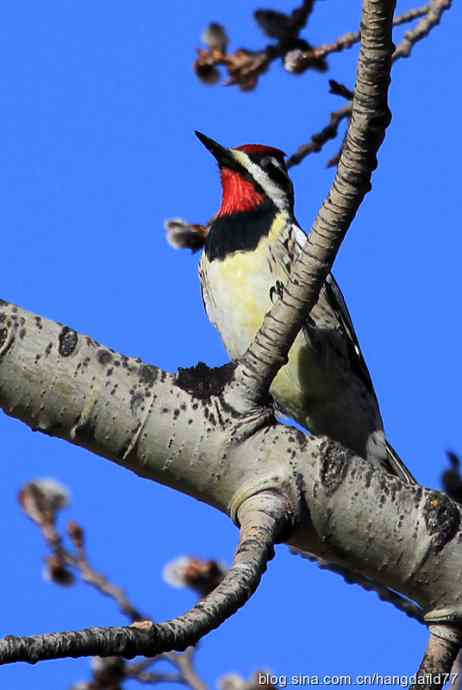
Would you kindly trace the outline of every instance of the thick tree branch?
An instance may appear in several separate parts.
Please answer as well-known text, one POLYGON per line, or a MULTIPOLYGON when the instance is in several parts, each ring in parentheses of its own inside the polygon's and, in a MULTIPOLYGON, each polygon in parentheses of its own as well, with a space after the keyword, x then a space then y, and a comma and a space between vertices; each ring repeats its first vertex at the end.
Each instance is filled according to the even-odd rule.
POLYGON ((462 630, 449 626, 430 626, 430 635, 428 645, 417 674, 416 683, 412 686, 413 690, 420 688, 427 690, 437 690, 445 685, 450 679, 450 673, 459 651, 462 645, 462 630))
MULTIPOLYGON (((445 495, 402 484, 398 479, 376 469, 329 439, 307 437, 294 429, 277 424, 265 407, 259 408, 242 396, 232 364, 213 371, 204 366, 182 371, 175 377, 135 359, 122 356, 69 329, 4 303, 0 307, 0 406, 8 413, 35 427, 84 446, 142 475, 192 495, 224 511, 236 521, 250 497, 269 496, 279 503, 281 510, 268 511, 276 520, 282 512, 291 527, 285 537, 289 545, 397 591, 418 604, 426 613, 426 620, 433 624, 458 624, 462 619, 459 603, 462 572, 461 531, 461 509, 445 495)), ((111 654, 117 655, 142 648, 151 656, 154 643, 175 644, 175 635, 156 637, 150 623, 147 631, 131 627, 112 630, 109 639, 102 628, 83 634, 71 633, 60 653, 72 648, 72 653, 111 654), (116 649, 109 644, 118 639, 116 649)), ((33 657, 26 650, 28 644, 9 639, 3 646, 7 659, 33 657)), ((48 637, 39 639, 37 649, 56 650, 48 637)))
POLYGON ((140 654, 150 656, 173 649, 182 650, 198 641, 204 634, 217 627, 240 608, 255 591, 268 562, 274 555, 273 546, 287 528, 286 505, 276 494, 263 493, 246 501, 239 507, 238 516, 241 527, 239 546, 232 565, 218 586, 187 613, 171 621, 156 625, 150 621, 136 622, 129 626, 113 628, 94 628, 73 632, 55 633, 22 638, 10 636, 0 642, 0 664, 20 661, 34 663, 40 660, 93 655, 105 656, 119 656, 130 658, 140 654))
MULTIPOLYGON (((241 542, 232 567, 214 591, 184 616, 156 626, 149 620, 118 628, 94 628, 82 631, 21 638, 9 636, 0 642, 0 663, 85 655, 114 656, 152 655, 167 650, 185 648, 234 613, 256 589, 276 541, 284 539, 293 546, 404 594, 425 610, 425 621, 432 625, 432 634, 421 671, 446 671, 461 643, 453 628, 461 625, 460 586, 462 571, 461 510, 445 495, 401 483, 328 439, 309 438, 276 423, 263 395, 283 362, 305 314, 311 309, 343 238, 365 194, 370 190, 370 179, 389 118, 387 95, 392 51, 391 34, 394 0, 364 0, 362 44, 350 125, 332 189, 317 218, 301 259, 294 266, 282 300, 275 306, 242 362, 211 371, 204 365, 172 375, 108 349, 69 328, 32 315, 6 303, 0 303, 0 407, 42 432, 79 444, 140 474, 192 495, 228 513, 241 527, 241 542)), ((433 0, 441 9, 448 0, 433 0)), ((425 34, 409 37, 411 45, 425 34)))
MULTIPOLYGON (((277 487, 280 481, 289 481, 290 468, 280 472, 278 453, 270 453, 256 469, 239 462, 240 444, 275 420, 271 408, 249 409, 234 378, 235 365, 231 364, 212 370, 202 363, 191 369, 180 369, 176 375, 168 373, 139 359, 119 354, 70 328, 25 311, 16 306, 0 301, 0 407, 8 414, 22 421, 32 428, 81 446, 145 477, 168 485, 228 512, 236 493, 248 485, 277 487), (278 483, 271 480, 277 473, 278 483)), ((261 460, 267 450, 259 447, 259 437, 250 442, 256 459, 261 460)))

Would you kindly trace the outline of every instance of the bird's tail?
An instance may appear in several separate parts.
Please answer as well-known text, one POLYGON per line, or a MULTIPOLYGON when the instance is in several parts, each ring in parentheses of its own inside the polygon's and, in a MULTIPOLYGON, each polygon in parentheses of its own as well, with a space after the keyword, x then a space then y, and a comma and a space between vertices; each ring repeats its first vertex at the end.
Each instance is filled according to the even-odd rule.
POLYGON ((367 443, 366 451, 367 459, 373 464, 380 464, 391 473, 401 479, 404 483, 413 484, 417 483, 413 476, 392 446, 388 443, 382 430, 377 430, 370 434, 367 443))
POLYGON ((393 447, 385 440, 386 447, 387 453, 387 459, 392 468, 393 473, 397 475, 400 479, 406 483, 411 484, 417 484, 417 481, 401 459, 400 457, 393 447))

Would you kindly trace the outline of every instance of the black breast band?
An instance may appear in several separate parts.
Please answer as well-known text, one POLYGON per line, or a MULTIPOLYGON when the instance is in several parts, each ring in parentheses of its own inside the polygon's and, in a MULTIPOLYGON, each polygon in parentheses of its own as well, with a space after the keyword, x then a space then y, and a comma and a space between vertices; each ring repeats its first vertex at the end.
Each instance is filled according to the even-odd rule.
POLYGON ((255 249, 262 238, 268 235, 276 215, 278 209, 270 200, 266 200, 255 209, 250 211, 232 214, 216 218, 211 224, 205 246, 205 253, 209 261, 222 260, 228 255, 237 251, 251 251, 255 249))

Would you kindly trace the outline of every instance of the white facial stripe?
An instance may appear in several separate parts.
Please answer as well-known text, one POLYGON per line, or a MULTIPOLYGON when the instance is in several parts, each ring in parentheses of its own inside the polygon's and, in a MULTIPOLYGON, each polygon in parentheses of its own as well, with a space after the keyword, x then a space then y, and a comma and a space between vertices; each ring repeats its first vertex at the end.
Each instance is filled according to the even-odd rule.
POLYGON ((265 160, 268 160, 273 165, 276 167, 278 167, 285 175, 286 173, 286 171, 284 169, 284 168, 278 159, 274 157, 270 156, 265 160))
MULTIPOLYGON (((289 206, 289 202, 286 191, 277 185, 264 171, 261 167, 253 162, 246 153, 232 149, 232 153, 237 162, 248 172, 280 210, 286 210, 289 206)), ((273 158, 271 162, 276 162, 281 169, 280 162, 273 158)))

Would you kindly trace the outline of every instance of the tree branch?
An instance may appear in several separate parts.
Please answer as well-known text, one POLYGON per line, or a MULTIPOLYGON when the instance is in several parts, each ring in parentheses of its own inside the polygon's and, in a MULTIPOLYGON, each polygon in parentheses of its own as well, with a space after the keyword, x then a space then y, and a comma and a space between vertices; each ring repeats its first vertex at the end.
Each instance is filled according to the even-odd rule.
POLYGON ((328 141, 337 138, 339 127, 342 121, 351 117, 352 107, 350 102, 349 104, 331 113, 329 124, 317 133, 312 135, 309 143, 301 145, 287 160, 287 167, 289 168, 300 163, 310 154, 321 151, 323 147, 328 141))
POLYGON ((288 543, 395 589, 416 601, 426 612, 425 621, 434 627, 422 670, 446 668, 461 639, 449 639, 446 632, 462 622, 459 582, 462 569, 460 508, 444 495, 401 483, 328 439, 308 437, 276 423, 263 395, 284 359, 305 315, 315 302, 343 238, 365 194, 370 190, 370 179, 389 118, 387 95, 392 50, 391 33, 393 0, 364 0, 361 54, 350 125, 334 185, 317 218, 300 260, 294 265, 287 288, 241 363, 212 370, 203 365, 172 375, 108 349, 68 328, 0 302, 0 404, 5 411, 43 432, 66 439, 114 461, 142 475, 191 494, 230 514, 241 526, 241 542, 232 567, 218 587, 187 614, 159 626, 147 621, 116 628, 92 628, 84 631, 27 637, 8 637, 0 642, 1 663, 93 654, 131 656, 185 648, 234 613, 255 590, 277 540, 286 539, 288 543))
POLYGON ((240 506, 238 517, 241 527, 239 546, 232 565, 219 585, 186 614, 170 621, 156 625, 150 621, 136 622, 129 626, 109 628, 94 628, 73 632, 56 633, 26 637, 9 636, 0 641, 0 664, 22 661, 34 663, 40 660, 93 655, 105 656, 119 656, 130 658, 140 654, 150 656, 173 649, 182 650, 195 643, 208 632, 217 627, 239 609, 255 591, 268 562, 274 555, 273 545, 287 528, 287 507, 284 501, 273 493, 263 493, 246 501, 240 506))
MULTIPOLYGON (((302 46, 306 49, 310 48, 309 44, 299 38, 299 34, 308 21, 314 6, 314 0, 303 0, 302 4, 289 15, 280 12, 269 10, 257 10, 254 14, 255 19, 265 34, 278 41, 257 51, 240 48, 233 53, 227 52, 228 38, 223 26, 213 23, 208 26, 203 35, 203 39, 207 46, 207 50, 199 49, 194 65, 194 69, 197 75, 204 83, 213 84, 219 81, 220 76, 217 67, 224 66, 227 70, 229 75, 226 85, 238 85, 242 91, 249 91, 254 89, 257 85, 259 77, 266 71, 275 59, 282 58, 296 47, 302 46)), ((311 67, 322 72, 328 68, 324 58, 311 60, 311 67)))
MULTIPOLYGON (((451 0, 432 0, 429 5, 412 10, 394 19, 394 27, 419 16, 425 16, 414 29, 406 33, 403 39, 396 48, 392 57, 392 64, 403 57, 409 57, 415 44, 427 36, 439 23, 443 12, 451 7, 451 0)), ((330 114, 330 123, 317 133, 313 134, 309 143, 301 145, 287 160, 287 166, 291 167, 300 163, 310 154, 319 152, 328 141, 336 138, 341 121, 351 117, 352 103, 330 114)), ((348 34, 331 46, 336 46, 339 41, 342 46, 349 36, 352 45, 360 40, 360 32, 348 34)), ((328 167, 338 163, 341 152, 332 159, 328 162, 328 167)))
MULTIPOLYGON (((133 358, 124 357, 63 326, 3 303, 0 307, 0 406, 17 418, 109 458, 140 474, 192 495, 224 511, 237 521, 249 499, 269 496, 274 505, 268 511, 276 521, 281 511, 289 523, 284 539, 292 546, 390 588, 418 603, 430 624, 458 624, 462 619, 458 573, 462 572, 461 509, 443 494, 408 485, 371 465, 329 439, 310 437, 275 422, 267 408, 257 407, 243 395, 233 364, 212 371, 203 365, 171 375, 133 358)), ((58 637, 61 653, 119 654, 145 651, 150 656, 160 643, 164 649, 177 643, 176 630, 146 623, 146 628, 97 629, 58 637)), ((15 658, 41 658, 37 651, 57 649, 52 636, 32 638, 32 649, 24 638, 9 638, 0 644, 0 654, 6 653, 5 661, 15 658)))
POLYGON ((410 56, 412 50, 415 44, 428 36, 432 29, 436 27, 439 23, 443 13, 451 7, 452 0, 432 0, 429 6, 427 14, 425 18, 414 29, 407 32, 395 51, 393 56, 393 60, 410 56))
MULTIPOLYGON (((361 31, 349 32, 341 36, 332 43, 319 46, 308 51, 293 51, 294 53, 290 58, 293 68, 291 71, 301 72, 311 66, 314 60, 318 60, 331 54, 340 52, 350 48, 360 42, 361 38, 361 31)), ((427 15, 431 10, 431 4, 412 9, 398 16, 393 19, 393 26, 396 27, 427 15)))
POLYGON ((417 674, 416 683, 412 686, 413 690, 420 688, 427 690, 437 690, 445 685, 450 679, 450 673, 459 651, 462 645, 462 630, 449 626, 430 626, 430 636, 427 648, 417 674))
POLYGON ((316 302, 323 283, 330 270, 345 235, 365 195, 371 188, 371 175, 377 164, 376 156, 391 118, 387 101, 393 46, 391 38, 395 0, 363 0, 362 39, 351 119, 334 182, 327 198, 320 210, 298 260, 294 263, 283 295, 267 315, 251 346, 239 363, 237 373, 248 388, 250 396, 257 400, 266 394, 276 373, 287 361, 287 354, 305 318, 316 302))

